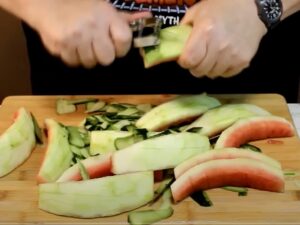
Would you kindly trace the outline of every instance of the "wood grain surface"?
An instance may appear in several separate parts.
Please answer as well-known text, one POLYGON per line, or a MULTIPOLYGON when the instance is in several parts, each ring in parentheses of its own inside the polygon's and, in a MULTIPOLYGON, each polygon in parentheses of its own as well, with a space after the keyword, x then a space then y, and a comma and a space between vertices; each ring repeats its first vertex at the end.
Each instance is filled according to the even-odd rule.
MULTIPOLYGON (((172 217, 157 224, 281 224, 300 224, 300 184, 299 175, 294 176, 286 176, 286 193, 272 193, 250 189, 247 196, 239 197, 234 193, 221 189, 208 190, 208 193, 214 205, 207 208, 199 206, 189 198, 174 206, 174 213, 172 217)), ((0 224, 117 224, 127 224, 127 213, 111 217, 91 219, 84 219, 72 218, 54 215, 43 211, 38 208, 38 187, 35 180, 45 149, 46 145, 36 147, 28 160, 8 175, 0 179, 0 224)), ((12 122, 13 113, 20 107, 24 107, 33 113, 43 128, 45 118, 52 118, 66 125, 78 125, 87 115, 81 106, 75 113, 63 115, 57 115, 55 111, 55 101, 60 97, 74 99, 80 99, 87 96, 12 96, 5 99, 0 108, 0 133, 4 132, 12 122)), ((267 140, 252 142, 262 149, 264 153, 280 161, 285 171, 300 172, 300 144, 298 136, 288 138, 279 138, 280 142, 267 140)), ((242 95, 213 95, 224 103, 252 103, 262 107, 274 114, 292 121, 286 102, 282 96, 274 94, 246 94, 242 95)), ((174 97, 174 95, 142 95, 138 96, 128 95, 118 96, 89 96, 111 102, 146 103, 158 104, 174 97)))

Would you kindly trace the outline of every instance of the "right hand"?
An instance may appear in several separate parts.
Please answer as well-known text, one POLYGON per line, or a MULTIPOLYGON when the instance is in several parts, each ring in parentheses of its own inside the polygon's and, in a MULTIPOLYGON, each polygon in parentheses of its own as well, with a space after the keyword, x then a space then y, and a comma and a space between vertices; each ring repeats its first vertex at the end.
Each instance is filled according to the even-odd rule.
POLYGON ((137 18, 152 16, 149 12, 145 12, 133 14, 127 14, 119 12, 110 4, 105 1, 101 0, 33 0, 23 19, 31 26, 38 31, 45 46, 52 54, 60 57, 66 63, 72 66, 83 65, 84 67, 91 68, 97 64, 108 65, 112 63, 116 57, 121 57, 125 56, 131 47, 132 39, 132 32, 128 23, 137 18))
POLYGON ((182 67, 189 70, 191 74, 197 77, 206 76, 210 78, 223 77, 230 77, 236 75, 249 66, 259 47, 261 40, 267 31, 266 26, 262 23, 257 14, 257 8, 253 0, 203 0, 190 7, 180 23, 192 25, 193 29, 178 62, 182 67))

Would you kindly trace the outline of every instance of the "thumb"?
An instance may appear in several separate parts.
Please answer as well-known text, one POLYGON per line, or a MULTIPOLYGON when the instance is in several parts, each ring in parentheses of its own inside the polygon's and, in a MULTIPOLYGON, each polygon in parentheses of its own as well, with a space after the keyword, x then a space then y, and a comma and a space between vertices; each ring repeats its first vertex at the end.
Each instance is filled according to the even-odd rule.
POLYGON ((180 22, 180 24, 187 25, 193 25, 193 21, 196 15, 196 13, 197 11, 195 6, 191 6, 193 7, 190 7, 187 11, 185 15, 180 22))

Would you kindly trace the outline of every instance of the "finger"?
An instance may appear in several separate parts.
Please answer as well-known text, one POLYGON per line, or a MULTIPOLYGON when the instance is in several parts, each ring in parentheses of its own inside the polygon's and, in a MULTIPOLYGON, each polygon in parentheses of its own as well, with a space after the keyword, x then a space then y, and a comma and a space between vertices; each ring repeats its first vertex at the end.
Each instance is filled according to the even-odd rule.
POLYGON ((149 18, 153 17, 152 13, 149 11, 138 11, 140 12, 128 13, 124 12, 120 12, 122 17, 127 21, 130 23, 131 22, 138 19, 145 18, 149 18))
POLYGON ((106 66, 109 65, 114 61, 115 57, 115 49, 111 39, 110 39, 109 35, 109 31, 107 29, 107 32, 103 32, 103 34, 95 35, 93 40, 92 45, 95 55, 95 56, 99 64, 106 66), (107 35, 102 35, 105 34, 107 35))
POLYGON ((129 50, 131 46, 132 40, 132 32, 129 26, 129 23, 125 20, 121 19, 118 17, 113 20, 110 25, 110 33, 115 50, 115 55, 118 57, 122 57, 126 55, 129 50))
POLYGON ((85 41, 78 46, 77 49, 80 61, 83 66, 87 68, 91 68, 95 66, 97 63, 97 59, 94 53, 93 48, 92 40, 90 41, 85 41))
POLYGON ((60 55, 63 61, 70 66, 78 66, 80 63, 80 59, 77 52, 76 48, 68 48, 70 49, 65 49, 62 51, 60 55))
POLYGON ((41 35, 41 38, 44 45, 51 54, 55 56, 59 56, 64 62, 65 63, 70 66, 78 66, 80 63, 80 61, 76 48, 70 45, 68 46, 64 46, 56 44, 56 42, 52 41, 53 40, 47 37, 49 36, 41 35))
POLYGON ((197 8, 194 4, 194 6, 190 7, 187 11, 183 18, 181 19, 180 24, 183 24, 192 25, 195 18, 195 16, 197 12, 197 8))
POLYGON ((244 70, 244 68, 236 67, 230 67, 220 76, 226 78, 227 78, 237 75, 244 70))
MULTIPOLYGON (((190 69, 190 71, 193 75, 197 77, 206 75, 209 76, 209 73, 216 64, 218 59, 218 51, 217 44, 214 40, 210 40, 209 45, 208 43, 207 53, 204 59, 194 68, 190 69)), ((211 76, 212 79, 215 76, 211 76)))
POLYGON ((208 72, 208 76, 210 77, 214 77, 221 76, 226 73, 228 69, 232 64, 232 57, 230 57, 226 54, 225 50, 224 52, 218 53, 218 58, 215 64, 212 69, 208 72))
POLYGON ((129 23, 135 20, 142 18, 150 18, 152 17, 152 13, 148 11, 140 11, 142 12, 128 13, 124 12, 120 12, 121 16, 124 20, 120 21, 116 21, 113 25, 111 32, 112 38, 115 46, 116 52, 116 56, 118 57, 122 57, 126 55, 130 48, 132 43, 132 32, 130 28, 129 27, 129 23))
POLYGON ((184 68, 186 69, 190 69, 195 67, 201 63, 206 56, 207 54, 207 43, 205 35, 200 28, 199 30, 198 27, 194 27, 190 35, 178 60, 179 65, 184 68))
POLYGON ((251 61, 250 61, 248 57, 247 57, 243 59, 239 56, 240 57, 235 56, 237 57, 232 56, 227 58, 231 58, 232 61, 230 61, 234 63, 230 65, 221 76, 224 77, 231 77, 236 75, 243 71, 245 68, 249 67, 251 61))
POLYGON ((53 55, 58 56, 60 55, 60 50, 61 52, 60 47, 59 49, 57 45, 55 45, 55 43, 49 38, 47 38, 49 37, 45 35, 41 35, 42 42, 48 51, 53 55))

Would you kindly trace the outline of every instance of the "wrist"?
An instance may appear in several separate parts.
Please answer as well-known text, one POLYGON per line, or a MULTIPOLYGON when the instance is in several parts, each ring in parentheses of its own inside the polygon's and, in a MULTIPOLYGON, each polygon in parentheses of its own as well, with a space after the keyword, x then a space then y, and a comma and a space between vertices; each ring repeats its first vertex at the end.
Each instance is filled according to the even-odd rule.
POLYGON ((283 13, 282 20, 286 18, 296 12, 300 10, 300 0, 282 0, 283 8, 283 13))
POLYGON ((38 2, 38 0, 0 0, 0 7, 14 15, 19 18, 26 21, 28 16, 30 15, 30 13, 32 6, 38 2))

